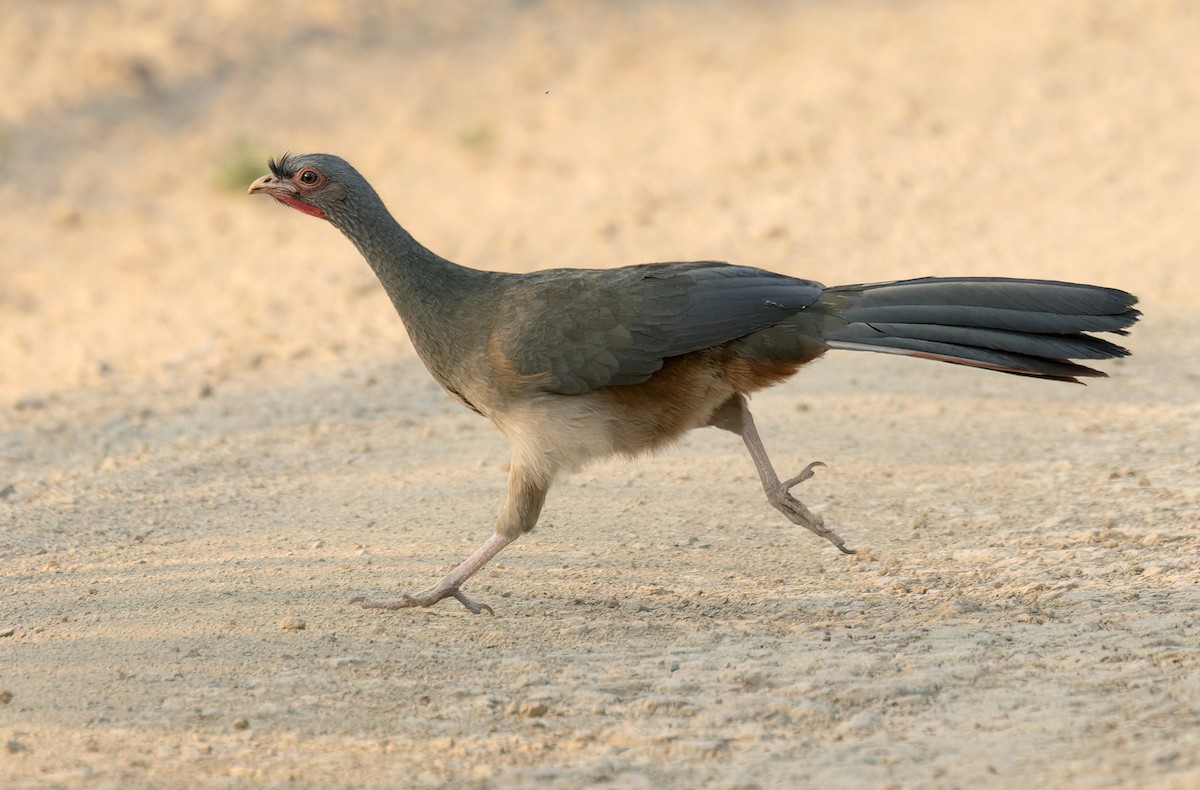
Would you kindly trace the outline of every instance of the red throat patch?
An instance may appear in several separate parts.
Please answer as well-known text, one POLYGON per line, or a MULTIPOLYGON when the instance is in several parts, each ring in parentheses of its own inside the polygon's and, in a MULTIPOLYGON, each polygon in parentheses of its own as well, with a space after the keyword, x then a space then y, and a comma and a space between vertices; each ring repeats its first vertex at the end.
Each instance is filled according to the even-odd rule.
POLYGON ((307 215, 323 219, 327 218, 325 212, 319 208, 293 197, 281 195, 273 195, 278 202, 295 209, 307 215))

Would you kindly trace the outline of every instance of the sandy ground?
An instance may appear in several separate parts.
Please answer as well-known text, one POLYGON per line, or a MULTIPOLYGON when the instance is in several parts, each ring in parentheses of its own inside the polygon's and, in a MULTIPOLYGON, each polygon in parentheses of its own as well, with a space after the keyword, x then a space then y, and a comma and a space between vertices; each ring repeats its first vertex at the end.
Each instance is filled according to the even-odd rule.
POLYGON ((1200 785, 1200 319, 1200 46, 1200 18, 1193 3, 1113 1, 634 3, 287 3, 62 2, 10 5, 0 29, 0 779, 3 787, 452 786, 497 787, 1194 787, 1200 785), (487 535, 504 490, 506 447, 497 431, 441 393, 422 368, 370 271, 333 229, 242 193, 267 156, 286 149, 335 151, 357 163, 419 239, 460 263, 510 270, 718 257, 836 283, 935 274, 999 274, 1093 281, 1139 292, 1146 315, 1109 379, 1076 388, 869 354, 838 353, 754 400, 760 426, 784 471, 816 458, 830 463, 802 493, 862 554, 845 558, 769 509, 736 438, 704 431, 659 457, 597 465, 554 489, 541 524, 469 585, 497 614, 475 618, 451 602, 422 612, 370 613, 347 604, 353 595, 417 587, 446 571, 487 535))

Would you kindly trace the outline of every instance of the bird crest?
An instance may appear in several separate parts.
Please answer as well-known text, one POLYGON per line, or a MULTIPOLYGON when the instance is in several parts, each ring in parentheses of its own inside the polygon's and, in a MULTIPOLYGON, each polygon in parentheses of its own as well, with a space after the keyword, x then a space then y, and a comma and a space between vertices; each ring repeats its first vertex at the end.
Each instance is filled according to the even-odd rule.
POLYGON ((278 178, 291 178, 296 172, 295 161, 296 157, 289 152, 286 152, 277 160, 273 157, 269 159, 268 164, 270 171, 278 178))

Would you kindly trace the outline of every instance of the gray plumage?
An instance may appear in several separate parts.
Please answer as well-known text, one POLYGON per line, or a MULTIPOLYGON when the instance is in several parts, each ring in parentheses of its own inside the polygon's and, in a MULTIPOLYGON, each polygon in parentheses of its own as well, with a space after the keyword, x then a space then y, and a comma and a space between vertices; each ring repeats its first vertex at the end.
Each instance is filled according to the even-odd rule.
POLYGON ((789 480, 781 481, 769 460, 749 411, 746 395, 787 378, 830 349, 865 350, 927 358, 1021 375, 1068 381, 1105 374, 1078 362, 1126 356, 1126 349, 1090 333, 1123 333, 1139 319, 1135 297, 1120 290, 1063 282, 998 278, 929 278, 828 288, 816 282, 718 262, 659 263, 611 269, 557 269, 517 275, 456 266, 425 248, 394 220, 373 188, 344 159, 320 154, 283 157, 250 187, 304 213, 330 221, 354 243, 372 267, 405 324, 417 352, 437 380, 461 402, 492 420, 507 436, 513 451, 508 494, 491 539, 446 578, 417 594, 361 601, 365 607, 388 609, 428 605, 453 596, 474 612, 491 610, 463 596, 459 586, 505 546, 533 527, 555 474, 595 458, 656 448, 698 427, 713 426, 737 433, 746 444, 770 503, 791 520, 847 550, 841 539, 789 492, 812 474, 813 463, 789 480))

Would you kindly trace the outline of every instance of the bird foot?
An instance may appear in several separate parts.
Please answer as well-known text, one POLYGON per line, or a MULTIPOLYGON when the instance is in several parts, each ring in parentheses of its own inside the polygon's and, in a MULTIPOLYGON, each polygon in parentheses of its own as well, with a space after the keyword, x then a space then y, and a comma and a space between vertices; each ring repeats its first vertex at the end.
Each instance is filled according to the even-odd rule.
POLYGON ((350 603, 359 603, 363 608, 393 610, 420 607, 429 607, 448 597, 452 597, 459 601, 471 614, 480 614, 484 612, 494 616, 494 610, 488 605, 476 602, 465 595, 456 587, 435 585, 427 589, 413 594, 406 594, 393 598, 371 598, 359 596, 351 600, 350 603))
POLYGON ((810 463, 797 475, 780 484, 785 493, 797 485, 815 476, 815 467, 827 467, 826 463, 819 461, 815 461, 810 463))
POLYGON ((835 532, 825 526, 822 518, 813 513, 790 493, 790 489, 814 476, 816 467, 827 466, 822 462, 816 461, 807 465, 799 474, 768 489, 767 496, 770 503, 794 523, 833 543, 838 550, 846 554, 855 554, 855 550, 846 548, 843 539, 835 532))

